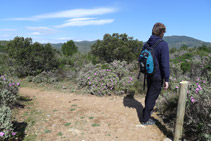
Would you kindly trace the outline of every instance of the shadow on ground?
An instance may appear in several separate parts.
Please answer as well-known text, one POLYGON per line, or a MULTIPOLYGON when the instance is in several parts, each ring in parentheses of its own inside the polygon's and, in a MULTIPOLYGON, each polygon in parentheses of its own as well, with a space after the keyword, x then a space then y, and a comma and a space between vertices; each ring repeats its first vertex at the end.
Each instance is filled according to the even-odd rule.
POLYGON ((156 122, 157 127, 159 128, 161 132, 163 132, 164 135, 170 139, 174 140, 173 139, 173 132, 171 130, 167 129, 165 125, 164 125, 158 120, 154 118, 153 118, 156 122))
MULTIPOLYGON (((25 137, 25 131, 28 124, 25 122, 20 122, 15 121, 11 122, 13 123, 14 132, 16 133, 15 138, 13 137, 7 140, 11 141, 9 140, 14 141, 12 140, 19 141, 23 141, 25 137)), ((28 97, 23 96, 19 96, 16 102, 13 107, 14 108, 25 108, 25 102, 33 101, 32 100, 32 99, 28 97)))
MULTIPOLYGON (((130 95, 128 95, 124 97, 123 102, 123 103, 125 107, 134 108, 136 109, 137 114, 139 121, 140 122, 141 122, 143 115, 143 105, 132 96, 130 95)), ((173 139, 173 135, 172 131, 168 130, 160 121, 154 118, 152 118, 156 121, 156 125, 165 136, 171 139, 173 139)))
POLYGON ((135 99, 134 98, 134 97, 130 95, 126 95, 128 96, 125 96, 123 100, 123 104, 125 107, 134 108, 136 109, 137 114, 139 121, 140 122, 141 122, 143 114, 142 110, 143 112, 143 107, 141 103, 135 99))
POLYGON ((17 100, 14 104, 12 108, 24 108, 25 107, 24 102, 28 102, 33 100, 32 99, 28 97, 23 96, 19 96, 17 100))
POLYGON ((16 136, 18 137, 18 141, 20 141, 24 140, 25 136, 25 131, 28 124, 25 122, 19 122, 15 121, 14 123, 13 121, 14 132, 18 133, 17 134, 16 136))

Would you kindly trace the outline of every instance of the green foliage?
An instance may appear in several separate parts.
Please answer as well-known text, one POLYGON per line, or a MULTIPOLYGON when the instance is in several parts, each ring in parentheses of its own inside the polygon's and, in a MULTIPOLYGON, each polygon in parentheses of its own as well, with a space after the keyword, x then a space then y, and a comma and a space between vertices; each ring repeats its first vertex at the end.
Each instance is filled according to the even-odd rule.
POLYGON ((29 82, 40 83, 51 83, 49 84, 60 81, 65 77, 58 71, 51 71, 45 72, 45 71, 33 77, 32 76, 28 76, 27 79, 29 82))
POLYGON ((180 68, 181 66, 181 70, 183 71, 183 73, 189 72, 191 70, 191 66, 190 62, 184 61, 186 62, 182 62, 180 68))
POLYGON ((133 40, 133 38, 128 36, 127 34, 123 34, 113 33, 112 35, 108 34, 105 34, 103 39, 102 41, 98 40, 91 48, 91 52, 94 56, 98 57, 100 62, 102 62, 104 61, 108 63, 112 62, 115 60, 117 60, 131 62, 134 60, 137 60, 137 56, 139 55, 143 43, 137 40, 133 40))
POLYGON ((65 55, 58 56, 58 60, 60 65, 59 67, 62 72, 61 73, 63 74, 64 78, 72 80, 74 79, 75 81, 75 79, 78 75, 78 74, 83 67, 87 64, 91 63, 93 59, 93 55, 89 54, 82 54, 78 52, 79 53, 76 53, 71 56, 63 56, 65 55))
POLYGON ((169 53, 170 51, 170 54, 174 53, 178 50, 175 48, 170 48, 169 53))
POLYGON ((8 77, 2 76, 0 78, 0 106, 4 105, 6 106, 10 106, 10 107, 15 103, 18 96, 18 86, 21 84, 12 82, 12 80, 8 79, 6 78, 8 77))
POLYGON ((178 72, 175 71, 181 70, 182 72, 182 74, 189 74, 189 77, 193 77, 200 76, 202 75, 207 77, 210 78, 209 73, 210 69, 209 69, 211 58, 211 52, 210 47, 203 46, 194 49, 192 48, 188 48, 185 50, 179 50, 175 52, 170 54, 171 62, 171 69, 176 67, 177 66, 177 69, 172 73, 173 75, 178 72), (180 68, 178 68, 179 65, 180 68))
MULTIPOLYGON (((191 81, 189 87, 188 94, 188 98, 186 106, 185 118, 184 125, 184 138, 188 140, 210 140, 211 138, 210 133, 211 135, 211 129, 210 131, 211 125, 210 126, 211 116, 211 89, 210 85, 211 85, 206 79, 198 78, 194 81, 191 81)), ((170 93, 166 94, 158 100, 158 104, 157 105, 158 109, 161 114, 162 118, 166 124, 167 124, 172 128, 172 132, 175 125, 176 118, 178 99, 178 95, 177 95, 170 93)))
POLYGON ((206 45, 201 45, 203 46, 199 46, 198 49, 200 51, 211 52, 211 47, 207 47, 206 45))
POLYGON ((13 127, 12 120, 12 113, 10 108, 4 105, 5 106, 1 106, 0 109, 0 133, 1 133, 5 134, 1 137, 0 135, 0 140, 2 139, 6 139, 12 136, 13 127))
POLYGON ((8 62, 9 62, 8 57, 6 53, 1 53, 0 51, 0 74, 5 74, 9 71, 8 62))
POLYGON ((188 48, 188 46, 184 44, 180 47, 180 50, 187 50, 188 48))
POLYGON ((68 40, 66 44, 65 42, 62 46, 62 53, 66 56, 72 56, 74 54, 78 52, 78 48, 71 39, 69 42, 68 40))
POLYGON ((82 41, 78 42, 75 42, 76 46, 78 46, 78 49, 80 53, 87 53, 91 50, 91 46, 97 41, 82 41))
POLYGON ((100 124, 94 123, 93 122, 92 127, 96 127, 100 126, 100 124))
POLYGON ((184 138, 188 140, 211 140, 210 132, 211 126, 210 127, 211 115, 211 83, 210 85, 211 71, 210 67, 211 65, 211 48, 203 45, 197 48, 183 48, 179 50, 171 52, 170 57, 171 55, 170 69, 171 73, 170 82, 170 91, 159 97, 157 105, 158 110, 164 122, 171 128, 173 133, 173 127, 175 127, 176 116, 178 100, 179 88, 179 84, 182 80, 186 80, 190 82, 188 93, 188 98, 186 106, 185 118, 184 125, 184 138))
POLYGON ((170 48, 179 48, 183 45, 185 45, 189 47, 187 48, 192 48, 197 47, 203 45, 203 44, 207 46, 211 46, 211 43, 201 41, 197 39, 186 36, 165 36, 163 39, 167 42, 170 48))
POLYGON ((4 135, 1 138, 0 136, 0 140, 2 139, 6 139, 12 136, 13 129, 12 118, 12 113, 11 108, 15 103, 18 96, 18 86, 20 85, 19 83, 15 83, 11 80, 4 76, 1 76, 0 79, 0 133, 4 135))
POLYGON ((0 52, 5 52, 6 51, 6 47, 1 45, 0 46, 0 52))
POLYGON ((32 40, 31 38, 15 37, 13 41, 12 39, 7 45, 7 48, 9 56, 10 57, 12 58, 15 65, 15 70, 16 68, 15 74, 16 72, 17 76, 21 77, 29 75, 34 75, 38 74, 43 71, 48 71, 58 66, 57 60, 55 58, 55 52, 52 48, 50 44, 43 45, 39 43, 35 42, 37 43, 32 44, 32 40))

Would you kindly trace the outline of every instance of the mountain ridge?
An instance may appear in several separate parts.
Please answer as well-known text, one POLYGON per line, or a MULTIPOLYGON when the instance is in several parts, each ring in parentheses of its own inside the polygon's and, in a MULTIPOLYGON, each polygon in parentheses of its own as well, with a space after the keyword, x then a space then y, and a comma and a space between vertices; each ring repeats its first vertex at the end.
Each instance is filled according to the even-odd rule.
MULTIPOLYGON (((204 45, 211 47, 211 43, 202 41, 202 40, 197 39, 192 37, 186 36, 173 35, 171 36, 166 36, 162 39, 167 42, 169 46, 169 48, 179 48, 183 45, 185 45, 189 47, 196 47, 204 45)), ((95 43, 96 43, 97 40, 93 41, 89 41, 83 40, 85 41, 74 41, 74 42, 78 48, 80 52, 85 53, 89 52, 91 50, 91 46, 95 43)), ((64 43, 49 43, 53 46, 52 47, 58 50, 60 50, 63 44, 64 43)), ((5 44, 9 41, 4 40, 0 40, 0 46, 5 46, 5 44)))

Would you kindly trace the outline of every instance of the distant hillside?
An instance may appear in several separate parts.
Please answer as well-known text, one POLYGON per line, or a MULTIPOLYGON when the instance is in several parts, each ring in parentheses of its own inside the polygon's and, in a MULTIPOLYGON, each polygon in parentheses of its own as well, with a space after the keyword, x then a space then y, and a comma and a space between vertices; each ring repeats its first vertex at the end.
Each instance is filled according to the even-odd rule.
POLYGON ((0 41, 0 52, 4 52, 6 49, 6 43, 9 41, 1 40, 0 41))
POLYGON ((63 44, 64 43, 58 43, 54 44, 56 43, 51 43, 52 47, 58 50, 60 50, 63 44))
POLYGON ((0 40, 0 44, 1 46, 5 46, 8 41, 4 40, 0 40))
POLYGON ((167 36, 163 38, 168 44, 170 48, 179 48, 184 44, 188 46, 189 47, 197 47, 203 45, 210 46, 211 48, 211 43, 205 42, 191 37, 183 36, 167 36))
MULTIPOLYGON (((97 41, 76 41, 74 42, 77 47, 78 45, 78 50, 83 53, 87 53, 91 50, 91 46, 97 41)), ((53 47, 59 50, 60 50, 63 44, 64 43, 60 43, 56 44, 51 44, 52 46, 53 47)))
POLYGON ((88 53, 91 49, 91 46, 95 43, 97 42, 95 41, 81 41, 79 42, 75 42, 76 46, 80 47, 79 48, 79 51, 84 53, 88 53))
MULTIPOLYGON (((167 36, 165 37, 164 38, 164 39, 168 44, 170 48, 179 48, 184 44, 188 46, 189 47, 197 47, 203 45, 205 45, 211 47, 211 43, 205 42, 191 37, 183 36, 167 36)), ((95 43, 97 42, 95 41, 75 41, 75 44, 79 47, 79 51, 83 53, 86 53, 90 51, 91 50, 91 46, 95 43)), ((57 49, 58 50, 60 50, 62 45, 64 44, 62 43, 59 43, 55 44, 51 44, 52 46, 53 47, 57 49)), ((8 41, 3 41, 3 40, 1 41, 0 39, 0 47, 3 46, 5 46, 8 41)))

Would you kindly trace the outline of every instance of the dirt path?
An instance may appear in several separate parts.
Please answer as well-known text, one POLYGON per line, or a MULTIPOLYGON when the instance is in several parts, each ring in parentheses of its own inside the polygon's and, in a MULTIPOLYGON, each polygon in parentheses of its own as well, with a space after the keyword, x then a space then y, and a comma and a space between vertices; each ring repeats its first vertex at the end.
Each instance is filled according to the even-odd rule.
POLYGON ((142 108, 140 103, 143 103, 143 99, 130 99, 118 96, 118 97, 111 96, 99 97, 91 95, 86 95, 76 94, 51 90, 52 91, 41 90, 25 87, 20 89, 20 95, 25 96, 33 97, 35 109, 44 111, 46 119, 43 119, 39 121, 34 125, 37 129, 37 140, 50 141, 117 141, 162 141, 165 137, 162 133, 157 126, 147 126, 146 128, 135 126, 140 124, 137 112, 142 108))

